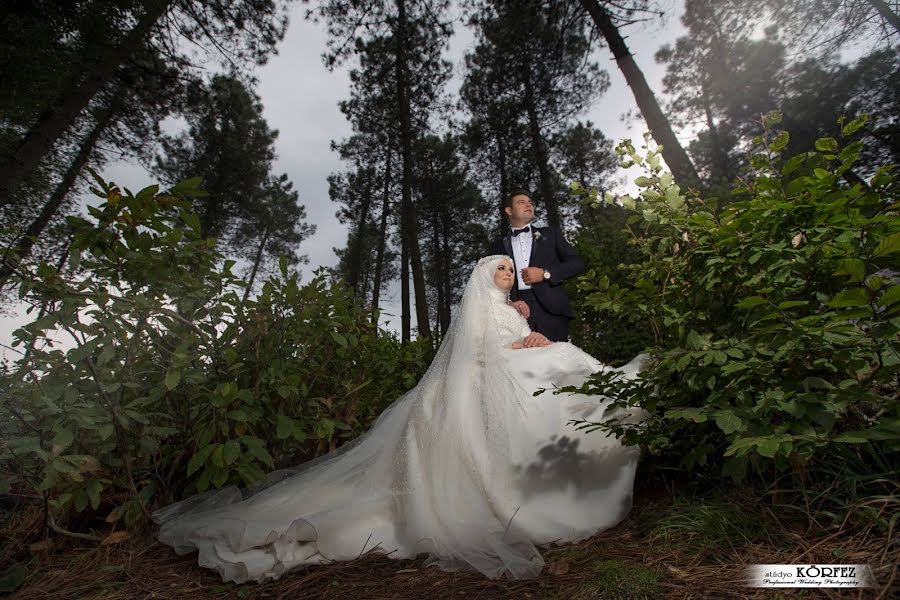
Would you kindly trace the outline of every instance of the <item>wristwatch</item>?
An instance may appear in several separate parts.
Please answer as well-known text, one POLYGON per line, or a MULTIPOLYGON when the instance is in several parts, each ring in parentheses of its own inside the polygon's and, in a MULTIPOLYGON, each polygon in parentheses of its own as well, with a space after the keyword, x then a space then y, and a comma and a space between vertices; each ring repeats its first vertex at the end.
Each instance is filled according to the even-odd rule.
POLYGON ((549 281, 551 277, 551 275, 549 271, 548 270, 544 270, 543 274, 543 278, 545 281, 549 281))

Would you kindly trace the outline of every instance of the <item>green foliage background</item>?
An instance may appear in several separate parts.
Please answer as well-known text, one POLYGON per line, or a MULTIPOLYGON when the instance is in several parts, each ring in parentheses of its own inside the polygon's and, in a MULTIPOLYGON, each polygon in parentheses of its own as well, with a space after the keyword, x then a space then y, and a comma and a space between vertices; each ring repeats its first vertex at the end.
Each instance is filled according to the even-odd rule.
MULTIPOLYGON (((617 382, 608 374, 596 377, 583 390, 617 396, 623 404, 640 404, 649 410, 648 419, 638 426, 580 422, 581 428, 613 430, 631 443, 639 443, 664 464, 713 477, 723 474, 739 480, 755 475, 767 481, 782 471, 802 477, 812 471, 834 477, 833 465, 852 465, 851 473, 840 474, 840 495, 856 493, 858 486, 893 495, 900 436, 898 385, 900 310, 897 259, 900 250, 897 183, 893 166, 880 166, 868 182, 851 173, 863 145, 854 135, 865 125, 865 117, 842 124, 843 140, 820 138, 811 150, 789 158, 780 155, 790 139, 789 132, 773 130, 781 115, 774 111, 763 118, 766 134, 755 139, 745 184, 717 207, 697 194, 685 194, 660 165, 659 149, 639 153, 628 140, 617 147, 624 166, 641 165, 648 173, 635 179, 641 194, 619 199, 628 214, 627 229, 643 256, 625 267, 626 277, 598 269, 582 277, 579 286, 588 305, 599 314, 651 330, 655 367, 638 382, 617 382)), ((597 209, 615 199, 593 193, 585 201, 597 209)))
POLYGON ((57 515, 93 509, 112 522, 122 519, 127 527, 142 522, 152 506, 212 487, 253 484, 274 468, 297 464, 327 451, 362 433, 383 408, 416 383, 427 365, 428 344, 401 345, 395 337, 371 325, 371 313, 358 305, 348 291, 327 281, 321 271, 302 286, 283 260, 280 276, 269 279, 256 299, 242 302, 239 281, 231 272, 234 261, 223 261, 212 240, 201 238, 198 217, 189 210, 190 199, 199 195, 198 180, 189 180, 162 194, 155 185, 135 194, 97 178, 101 206, 89 209, 91 220, 69 217, 75 235, 67 272, 42 263, 35 273, 20 273, 20 296, 39 310, 38 318, 15 333, 16 345, 26 354, 2 376, 0 467, 2 487, 44 495, 57 515), (56 331, 74 342, 67 352, 44 343, 56 331), (89 276, 74 274, 80 266, 89 276))

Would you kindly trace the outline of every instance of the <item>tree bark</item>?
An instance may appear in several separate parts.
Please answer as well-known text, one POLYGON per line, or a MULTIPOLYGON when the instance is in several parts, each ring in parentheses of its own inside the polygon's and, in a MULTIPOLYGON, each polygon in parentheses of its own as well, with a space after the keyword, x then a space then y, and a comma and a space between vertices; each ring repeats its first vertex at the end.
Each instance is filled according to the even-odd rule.
POLYGON ((561 228, 561 224, 557 200, 549 169, 547 153, 545 143, 541 133, 538 119, 530 70, 527 68, 524 74, 525 94, 525 101, 532 147, 540 181, 541 194, 549 225, 556 228, 561 228))
POLYGON ((7 253, 0 268, 0 289, 4 286, 16 265, 30 254, 34 245, 46 226, 50 223, 74 185, 80 173, 86 165, 100 137, 113 120, 119 107, 119 100, 113 96, 109 105, 96 116, 94 126, 83 140, 74 159, 65 172, 50 198, 36 218, 31 222, 26 230, 16 243, 15 250, 15 258, 7 253))
POLYGON ((376 314, 379 308, 380 294, 382 279, 383 264, 387 241, 386 238, 387 224, 390 202, 391 168, 392 150, 392 140, 388 140, 387 149, 385 160, 384 188, 379 236, 374 273, 372 306, 373 322, 377 324, 377 319, 376 314))
POLYGON ((632 55, 608 13, 596 0, 580 0, 603 36, 635 97, 638 106, 648 126, 653 137, 662 148, 662 156, 678 183, 684 186, 699 186, 700 179, 686 152, 677 139, 668 120, 663 113, 643 74, 636 64, 632 55))
POLYGON ((443 313, 445 302, 447 302, 444 283, 445 276, 441 248, 441 229, 437 210, 433 210, 431 222, 432 230, 432 244, 433 266, 432 273, 434 284, 437 294, 437 303, 435 317, 435 330, 439 332, 442 338, 444 331, 441 322, 441 317, 443 313))
POLYGON ((440 313, 440 325, 442 338, 449 328, 451 317, 451 293, 452 289, 451 280, 451 268, 450 233, 451 222, 452 216, 445 211, 442 216, 442 227, 443 247, 441 257, 443 261, 443 276, 441 284, 445 291, 444 295, 445 301, 443 309, 440 313))
POLYGON ((250 292, 254 284, 255 280, 265 247, 270 235, 270 226, 267 225, 257 251, 254 261, 249 280, 242 299, 242 304, 247 300, 250 292))
POLYGON ((409 287, 409 260, 408 241, 406 236, 402 230, 402 222, 401 225, 401 311, 401 341, 404 345, 409 342, 411 338, 411 317, 409 287))
POLYGON ((156 23, 166 11, 172 0, 155 0, 148 2, 144 13, 118 46, 95 65, 85 79, 81 80, 73 76, 59 96, 41 115, 17 146, 0 161, 0 206, 9 203, 20 186, 37 168, 41 161, 89 104, 92 98, 111 81, 122 62, 141 45, 156 23))
POLYGON ((886 2, 883 0, 867 0, 874 7, 884 20, 892 26, 900 34, 900 16, 893 12, 886 2))
POLYGON ((415 209, 412 202, 412 138, 411 111, 407 71, 406 40, 407 36, 406 29, 407 24, 405 0, 396 0, 396 5, 398 10, 396 44, 397 64, 397 87, 400 118, 402 162, 402 194, 401 233, 406 239, 414 286, 418 335, 424 337, 431 337, 425 283, 417 232, 415 209))

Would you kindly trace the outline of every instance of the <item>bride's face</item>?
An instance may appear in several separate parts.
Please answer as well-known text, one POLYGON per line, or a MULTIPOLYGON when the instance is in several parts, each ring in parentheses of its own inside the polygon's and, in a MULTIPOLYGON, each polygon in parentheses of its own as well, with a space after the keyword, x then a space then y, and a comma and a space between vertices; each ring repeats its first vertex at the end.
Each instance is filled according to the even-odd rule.
POLYGON ((514 279, 513 266, 510 261, 502 260, 497 267, 493 277, 493 281, 497 287, 505 291, 510 290, 513 285, 514 279))

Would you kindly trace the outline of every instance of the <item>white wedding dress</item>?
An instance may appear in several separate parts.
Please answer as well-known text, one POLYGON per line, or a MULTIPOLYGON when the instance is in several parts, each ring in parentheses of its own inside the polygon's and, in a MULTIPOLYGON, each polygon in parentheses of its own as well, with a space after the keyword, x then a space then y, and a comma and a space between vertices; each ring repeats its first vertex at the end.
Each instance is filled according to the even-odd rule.
MULTIPOLYGON (((591 372, 610 369, 568 342, 513 351, 510 344, 530 333, 525 320, 506 303, 507 293, 494 285, 493 276, 502 255, 479 260, 467 285, 458 312, 432 364, 417 386, 392 403, 363 435, 332 452, 297 467, 273 472, 268 481, 249 492, 232 487, 188 498, 152 514, 161 527, 159 539, 181 554, 199 550, 199 565, 217 570, 225 581, 273 580, 298 566, 353 559, 370 550, 394 558, 413 558, 427 552, 426 565, 434 564, 447 571, 476 569, 489 577, 529 578, 538 575, 545 563, 535 545, 579 541, 619 522, 629 512, 639 451, 602 432, 585 433, 566 423, 571 419, 605 420, 610 400, 595 396, 552 394, 552 387, 582 383, 591 372), (534 397, 539 387, 550 390, 534 397)), ((623 377, 635 377, 648 356, 640 355, 619 370, 623 377)), ((639 419, 640 415, 619 410, 622 419, 639 419)))

